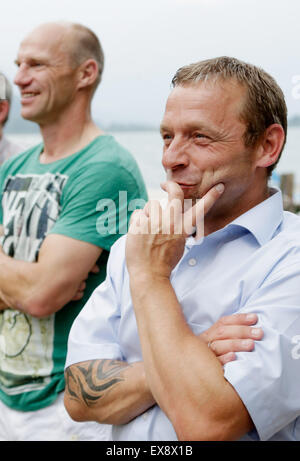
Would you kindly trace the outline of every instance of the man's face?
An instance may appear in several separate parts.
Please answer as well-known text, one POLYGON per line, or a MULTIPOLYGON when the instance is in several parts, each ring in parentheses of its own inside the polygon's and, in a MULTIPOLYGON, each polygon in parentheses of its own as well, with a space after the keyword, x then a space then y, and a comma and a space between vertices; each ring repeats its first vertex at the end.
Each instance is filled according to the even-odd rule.
POLYGON ((162 164, 167 172, 167 178, 178 183, 184 192, 184 197, 195 199, 200 198, 213 186, 221 182, 225 184, 225 192, 217 204, 228 205, 248 197, 255 177, 255 151, 245 147, 243 136, 247 127, 240 119, 240 115, 245 99, 245 89, 236 83, 231 81, 219 83, 198 83, 194 85, 175 87, 169 96, 161 126, 161 133, 164 143, 162 164))
POLYGON ((15 78, 15 82, 19 87, 21 94, 21 99, 22 109, 21 114, 24 118, 40 124, 50 123, 56 120, 73 99, 75 94, 75 70, 71 68, 68 55, 63 49, 62 45, 65 39, 65 33, 61 27, 53 25, 47 25, 38 28, 29 35, 21 44, 16 62, 19 68, 15 78))

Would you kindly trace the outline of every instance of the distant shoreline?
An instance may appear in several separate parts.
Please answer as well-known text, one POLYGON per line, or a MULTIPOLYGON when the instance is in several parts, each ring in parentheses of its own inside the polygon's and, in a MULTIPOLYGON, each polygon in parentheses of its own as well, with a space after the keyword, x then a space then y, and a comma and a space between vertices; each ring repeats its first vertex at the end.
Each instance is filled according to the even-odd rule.
MULTIPOLYGON (((159 132, 159 126, 138 124, 131 123, 129 124, 124 124, 116 122, 113 122, 108 125, 106 125, 95 119, 95 123, 99 126, 105 131, 110 132, 159 132)), ((32 122, 26 121, 21 118, 17 120, 13 119, 8 121, 5 131, 7 134, 14 135, 32 135, 39 134, 39 129, 37 125, 32 122)), ((291 117, 288 121, 288 127, 294 128, 299 127, 300 129, 300 115, 296 115, 291 117)))
MULTIPOLYGON (((106 125, 96 121, 95 123, 103 130, 107 132, 159 132, 159 126, 144 125, 126 125, 116 124, 106 125)), ((24 128, 23 123, 17 124, 9 124, 9 121, 5 130, 6 133, 12 135, 38 135, 40 132, 38 126, 29 122, 25 121, 23 122, 30 125, 24 128)))

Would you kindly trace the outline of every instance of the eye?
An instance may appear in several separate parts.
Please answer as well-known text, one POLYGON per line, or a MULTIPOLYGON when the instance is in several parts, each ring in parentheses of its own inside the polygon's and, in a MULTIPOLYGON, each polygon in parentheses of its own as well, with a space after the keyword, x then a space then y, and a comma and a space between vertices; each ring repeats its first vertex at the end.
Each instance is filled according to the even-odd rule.
POLYGON ((162 138, 165 144, 169 144, 172 139, 172 136, 168 133, 161 133, 162 138))
POLYGON ((209 136, 202 132, 195 132, 193 135, 194 142, 200 145, 205 145, 211 142, 211 138, 209 136))
POLYGON ((33 60, 29 60, 28 65, 32 68, 38 68, 44 65, 45 64, 41 61, 32 59, 33 60))

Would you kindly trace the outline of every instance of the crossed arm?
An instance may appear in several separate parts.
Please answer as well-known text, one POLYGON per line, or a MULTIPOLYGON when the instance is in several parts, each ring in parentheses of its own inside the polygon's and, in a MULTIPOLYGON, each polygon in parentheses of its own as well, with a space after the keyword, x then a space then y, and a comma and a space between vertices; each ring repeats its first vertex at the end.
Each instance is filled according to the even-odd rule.
POLYGON ((101 248, 86 242, 76 240, 62 235, 52 234, 45 238, 40 250, 37 262, 27 262, 16 260, 0 252, 0 309, 13 308, 36 317, 45 317, 57 311, 70 301, 80 299, 83 295, 86 280, 90 271, 94 268, 95 264, 101 253, 101 248))
MULTIPOLYGON (((146 411, 156 403, 147 381, 143 362, 128 363, 114 360, 92 360, 72 365, 66 369, 65 376, 66 380, 65 399, 65 405, 71 417, 79 422, 88 420, 111 424, 125 424, 146 411)), ((242 351, 251 351, 254 347, 254 340, 262 339, 263 333, 261 329, 253 328, 258 319, 256 315, 236 314, 222 318, 198 337, 198 341, 204 344, 207 349, 208 344, 221 365, 235 359, 235 352, 242 351)))
POLYGON ((152 297, 149 296, 149 288, 154 280, 143 281, 143 285, 139 284, 139 289, 137 290, 138 277, 130 282, 141 343, 147 380, 154 397, 158 404, 172 422, 175 431, 179 440, 236 440, 252 429, 253 425, 250 417, 241 399, 229 382, 225 380, 223 370, 212 351, 194 335, 186 323, 174 291, 169 281, 164 278, 155 277, 155 291, 151 290, 152 297), (164 324, 164 332, 159 328, 159 324, 164 324), (163 303, 164 309, 158 312, 163 303))

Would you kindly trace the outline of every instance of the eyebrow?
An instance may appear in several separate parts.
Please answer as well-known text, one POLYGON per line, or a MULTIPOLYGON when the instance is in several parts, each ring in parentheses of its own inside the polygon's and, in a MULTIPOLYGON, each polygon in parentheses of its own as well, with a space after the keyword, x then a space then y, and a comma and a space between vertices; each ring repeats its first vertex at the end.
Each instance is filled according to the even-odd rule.
MULTIPOLYGON (((35 57, 25 57, 23 60, 24 62, 29 63, 34 63, 38 62, 40 63, 47 64, 48 60, 44 57, 42 56, 39 56, 35 57)), ((18 59, 20 58, 16 58, 14 61, 15 64, 18 65, 20 64, 22 60, 18 59)))
POLYGON ((160 129, 159 127, 160 132, 166 131, 170 131, 170 130, 166 125, 160 124, 160 129))
MULTIPOLYGON (((221 133, 212 128, 206 125, 196 122, 192 122, 184 126, 186 132, 187 131, 201 131, 205 132, 211 136, 215 137, 219 137, 221 133)), ((166 125, 167 124, 162 123, 160 126, 160 132, 169 132, 173 130, 166 125)))

